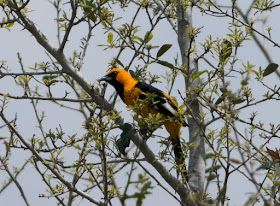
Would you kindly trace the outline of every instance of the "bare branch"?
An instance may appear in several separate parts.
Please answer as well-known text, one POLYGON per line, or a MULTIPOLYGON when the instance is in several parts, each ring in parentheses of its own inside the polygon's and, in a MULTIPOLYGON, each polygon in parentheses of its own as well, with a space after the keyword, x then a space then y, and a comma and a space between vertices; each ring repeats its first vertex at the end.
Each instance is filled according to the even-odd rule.
POLYGON ((84 102, 93 102, 93 99, 73 99, 67 98, 61 97, 63 98, 56 97, 58 98, 54 97, 43 97, 27 96, 15 96, 8 94, 0 93, 0 96, 3 96, 8 97, 12 99, 21 99, 25 100, 23 99, 35 100, 52 101, 57 101, 74 102, 79 102, 77 103, 84 102))
POLYGON ((65 73, 61 70, 62 71, 53 71, 37 72, 30 72, 14 73, 11 72, 7 73, 1 72, 1 69, 0 72, 0 78, 2 78, 6 76, 12 76, 14 77, 27 75, 29 76, 44 75, 60 74, 65 73))

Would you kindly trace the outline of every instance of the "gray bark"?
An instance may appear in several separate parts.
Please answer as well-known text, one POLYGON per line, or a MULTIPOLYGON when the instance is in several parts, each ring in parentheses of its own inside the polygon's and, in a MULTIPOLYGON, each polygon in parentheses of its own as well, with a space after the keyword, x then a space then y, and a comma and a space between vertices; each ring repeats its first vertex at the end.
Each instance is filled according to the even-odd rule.
MULTIPOLYGON (((191 92, 192 93, 187 94, 188 104, 188 111, 192 116, 192 118, 188 118, 189 132, 189 142, 196 146, 190 147, 190 154, 188 170, 189 176, 189 183, 191 191, 196 193, 203 192, 204 183, 205 179, 205 145, 203 131, 202 116, 202 112, 196 94, 191 92)), ((188 27, 192 27, 192 7, 184 7, 181 5, 177 5, 178 29, 178 42, 180 47, 182 59, 182 63, 185 69, 185 80, 186 90, 190 91, 194 89, 200 85, 200 79, 198 78, 191 82, 190 79, 190 74, 198 72, 198 66, 195 54, 190 52, 192 47, 194 43, 190 37, 188 27)))

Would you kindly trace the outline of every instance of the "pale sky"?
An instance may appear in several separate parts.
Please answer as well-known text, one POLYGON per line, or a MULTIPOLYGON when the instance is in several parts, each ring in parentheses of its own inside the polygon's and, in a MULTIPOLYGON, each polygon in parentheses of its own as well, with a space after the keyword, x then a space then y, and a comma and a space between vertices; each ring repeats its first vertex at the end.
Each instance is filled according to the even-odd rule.
MULTIPOLYGON (((21 54, 25 68, 34 66, 34 62, 39 62, 47 59, 45 52, 31 35, 20 27, 14 26, 10 32, 4 29, 0 29, 0 60, 6 60, 11 70, 19 72, 20 70, 17 57, 17 51, 21 54)), ((93 32, 93 37, 90 44, 83 68, 83 72, 87 79, 92 83, 104 75, 108 67, 109 59, 116 55, 116 52, 108 50, 104 51, 102 47, 95 46, 101 44, 106 44, 107 36, 101 29, 93 32)), ((84 132, 83 128, 84 118, 80 115, 73 116, 71 112, 52 104, 41 102, 39 107, 47 112, 46 131, 50 129, 54 130, 60 124, 68 135, 76 133, 82 135, 84 132)), ((57 46, 56 31, 56 25, 53 20, 55 17, 55 11, 47 0, 32 1, 28 7, 32 11, 28 14, 30 17, 53 44, 57 46)), ((7 117, 11 119, 17 114, 18 118, 18 129, 26 138, 31 138, 33 134, 40 135, 40 133, 34 128, 35 116, 28 100, 22 100, 20 101, 11 101, 6 112, 7 117)), ((229 19, 210 17, 195 10, 193 16, 193 27, 204 27, 196 40, 198 50, 202 51, 198 43, 210 35, 215 39, 217 37, 222 38, 226 38, 228 23, 229 19)), ((41 178, 34 170, 30 164, 24 173, 22 173, 18 179, 23 187, 31 204, 43 206, 54 205, 56 201, 54 198, 38 198, 38 194, 45 193, 45 186, 41 184, 41 178)), ((241 205, 245 203, 248 198, 248 194, 255 191, 253 185, 248 183, 243 177, 236 176, 236 178, 230 179, 228 196, 231 198, 230 205, 241 205)), ((178 52, 177 38, 174 32, 168 23, 162 24, 153 33, 154 37, 151 43, 161 45, 166 43, 173 44, 172 48, 162 57, 172 61, 178 52), (168 59, 171 55, 172 59, 168 59)), ((249 61, 257 67, 265 68, 268 63, 260 51, 253 42, 247 41, 241 49, 239 56, 245 62, 249 61)), ((254 110, 258 110, 260 114, 259 118, 277 124, 279 120, 280 113, 278 103, 274 101, 254 108, 254 110)), ((144 201, 144 205, 172 205, 175 201, 159 187, 144 201)), ((79 50, 80 39, 87 34, 87 29, 85 25, 73 30, 66 48, 66 54, 69 58, 74 50, 79 50)), ((1 205, 24 205, 16 187, 12 184, 0 197, 0 201, 1 205)), ((272 29, 272 37, 276 43, 280 41, 280 30, 279 23, 280 15, 279 8, 272 13, 267 13, 270 17, 267 23, 272 29)), ((0 92, 16 95, 23 95, 22 89, 13 85, 11 78, 2 78, 0 81, 0 92)), ((30 153, 22 151, 11 157, 10 161, 13 165, 22 164, 23 160, 29 157, 30 153)), ((264 41, 269 51, 274 62, 279 64, 279 48, 272 47, 271 44, 264 41)), ((132 119, 124 104, 121 101, 118 105, 118 110, 122 111, 127 121, 132 119)), ((125 12, 119 11, 115 14, 123 17, 124 22, 135 12, 135 8, 125 12)), ((143 35, 149 27, 144 18, 142 23, 138 19, 138 22, 143 30, 139 33, 143 35)), ((172 95, 178 96, 176 91, 182 87, 183 82, 181 77, 175 84, 175 88, 172 95)), ((280 80, 274 75, 270 75, 265 79, 272 84, 280 80)), ((149 66, 149 72, 161 73, 164 68, 160 66, 155 66, 152 70, 149 66)), ((64 88, 59 88, 54 94, 58 97, 64 95, 64 88)), ((262 95, 258 90, 262 86, 253 82, 257 95, 262 95)), ((205 70, 209 67, 202 62, 198 65, 200 70, 205 70)), ((247 110, 241 114, 248 117, 251 110, 247 110)), ((153 148, 158 146, 156 140, 151 140, 153 148)), ((130 60, 129 52, 127 59, 121 59, 125 63, 130 60)), ((0 172, 0 181, 4 181, 2 176, 3 172, 0 172)), ((165 135, 163 128, 159 133, 165 135)), ((164 81, 160 86, 164 90, 164 81)), ((88 205, 86 199, 82 205, 88 205)), ((233 86, 240 80, 233 81, 233 86)), ((118 205, 119 201, 115 201, 114 205, 118 205)), ((182 132, 187 134, 187 128, 182 132)), ((217 196, 214 191, 213 197, 217 196)), ((3 123, 0 120, 0 127, 3 123)), ((275 144, 270 147, 275 148, 275 144)), ((155 182, 152 186, 156 186, 155 182)))

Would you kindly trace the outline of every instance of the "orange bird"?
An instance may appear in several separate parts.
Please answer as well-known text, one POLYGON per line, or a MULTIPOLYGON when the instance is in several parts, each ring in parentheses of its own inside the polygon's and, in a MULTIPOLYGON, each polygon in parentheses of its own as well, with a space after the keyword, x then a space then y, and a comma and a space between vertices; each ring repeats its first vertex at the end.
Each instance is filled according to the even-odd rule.
POLYGON ((141 114, 145 117, 150 113, 155 114, 161 113, 162 117, 160 118, 164 121, 164 125, 167 131, 170 135, 172 141, 176 164, 182 168, 182 173, 187 181, 187 174, 184 154, 181 147, 180 138, 181 133, 180 131, 182 126, 187 126, 186 122, 179 121, 176 117, 176 112, 178 112, 178 108, 177 104, 169 95, 162 91, 154 87, 143 82, 136 81, 127 71, 119 68, 114 68, 108 72, 108 73, 98 81, 105 81, 112 85, 116 90, 118 94, 125 104, 129 106, 134 106, 138 103, 139 104, 138 100, 142 100, 146 98, 146 94, 150 93, 154 96, 154 100, 152 104, 147 105, 147 107, 142 108, 141 114))

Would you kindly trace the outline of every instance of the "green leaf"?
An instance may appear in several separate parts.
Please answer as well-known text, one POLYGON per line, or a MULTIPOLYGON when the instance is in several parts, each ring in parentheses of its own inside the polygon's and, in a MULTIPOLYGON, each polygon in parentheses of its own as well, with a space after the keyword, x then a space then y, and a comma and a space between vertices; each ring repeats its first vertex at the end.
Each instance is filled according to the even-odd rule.
MULTIPOLYGON (((84 10, 84 14, 87 15, 91 12, 92 12, 92 10, 96 9, 96 4, 91 1, 85 1, 85 4, 81 2, 80 4, 83 10, 84 10)), ((94 22, 98 21, 97 20, 97 18, 95 14, 93 13, 92 13, 87 17, 94 22)))
POLYGON ((118 59, 116 59, 116 62, 121 66, 122 66, 123 69, 124 67, 124 66, 122 62, 118 59))
POLYGON ((272 73, 276 71, 278 67, 278 64, 274 63, 270 63, 266 68, 264 72, 263 73, 263 77, 267 76, 272 73))
POLYGON ((233 104, 239 104, 245 101, 245 99, 238 98, 234 98, 232 101, 233 104))
POLYGON ((137 76, 133 70, 129 70, 130 75, 135 79, 137 79, 137 76))
POLYGON ((157 54, 157 58, 163 55, 165 52, 169 50, 172 45, 170 44, 165 44, 158 50, 157 54))
POLYGON ((143 42, 143 39, 138 36, 135 36, 133 37, 141 42, 143 42))
POLYGON ((213 153, 207 153, 205 159, 214 159, 216 155, 213 153))
POLYGON ((10 28, 14 26, 14 22, 10 23, 7 25, 7 28, 10 28))
POLYGON ((53 76, 43 76, 43 80, 46 86, 48 86, 48 87, 56 83, 57 81, 58 83, 58 80, 54 80, 59 76, 55 75, 53 76))
POLYGON ((241 85, 244 86, 248 85, 248 78, 245 78, 247 79, 243 79, 241 82, 241 85))
POLYGON ((243 163, 239 160, 235 158, 231 158, 230 161, 233 163, 237 164, 241 164, 243 163))
POLYGON ((106 29, 107 26, 105 21, 101 21, 101 23, 106 29))
POLYGON ((270 160, 269 161, 265 161, 265 162, 261 164, 261 166, 256 169, 258 170, 263 170, 261 169, 267 170, 271 169, 272 166, 270 160))
POLYGON ((45 82, 46 81, 50 81, 55 79, 59 76, 55 75, 53 76, 43 76, 43 81, 45 82))
POLYGON ((80 3, 80 6, 84 9, 91 9, 92 7, 86 4, 82 3, 80 3))
POLYGON ((273 183, 273 179, 274 179, 272 175, 270 173, 266 173, 266 175, 273 183))
POLYGON ((151 181, 149 181, 145 183, 141 189, 141 191, 142 193, 148 191, 148 189, 152 188, 151 185, 152 184, 151 181))
POLYGON ((5 146, 6 148, 6 152, 8 152, 9 154, 10 150, 10 146, 8 142, 6 141, 4 141, 5 146))
POLYGON ((153 37, 153 34, 151 32, 147 32, 144 39, 146 39, 143 41, 147 44, 153 37))
POLYGON ((206 177, 209 182, 216 178, 218 176, 216 175, 212 174, 210 175, 207 177, 206 177))
POLYGON ((117 148, 122 154, 126 156, 127 155, 125 151, 126 148, 129 147, 131 139, 131 135, 132 136, 136 133, 136 129, 132 127, 133 126, 127 123, 124 124, 120 126, 120 129, 124 130, 123 131, 120 136, 121 136, 117 141, 117 148))
POLYGON ((215 166, 207 168, 205 171, 205 173, 207 173, 217 171, 221 168, 221 165, 215 165, 215 166))
POLYGON ((224 102, 225 95, 223 93, 222 96, 218 98, 216 102, 213 104, 217 105, 221 103, 223 100, 224 102))
POLYGON ((171 63, 164 61, 158 60, 157 63, 172 69, 176 69, 175 68, 171 63))
POLYGON ((108 43, 112 43, 113 39, 113 33, 110 32, 108 35, 107 41, 108 43))
POLYGON ((202 74, 206 72, 206 70, 202 71, 200 71, 195 73, 191 75, 191 80, 193 80, 197 78, 202 75, 202 74))
POLYGON ((220 60, 221 62, 225 62, 227 58, 229 58, 232 52, 232 46, 231 42, 226 39, 224 39, 220 46, 221 46, 220 55, 220 60))

